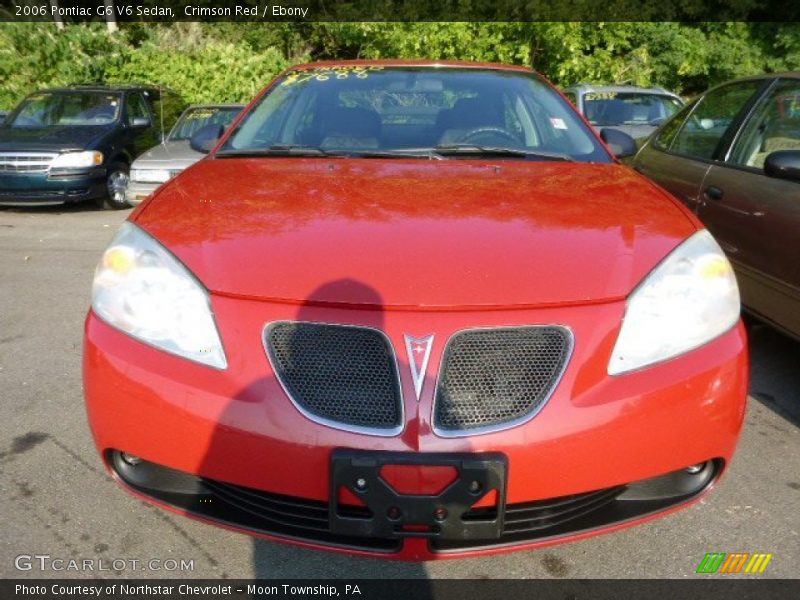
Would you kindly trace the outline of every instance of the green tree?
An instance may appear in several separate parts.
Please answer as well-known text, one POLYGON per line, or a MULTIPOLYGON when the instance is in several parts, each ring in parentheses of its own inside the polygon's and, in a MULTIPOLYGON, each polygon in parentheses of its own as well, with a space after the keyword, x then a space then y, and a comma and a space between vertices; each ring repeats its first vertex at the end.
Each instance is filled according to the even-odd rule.
MULTIPOLYGON (((67 24, 62 32, 49 23, 0 23, 0 107, 10 108, 24 95, 40 87, 81 82, 146 82, 166 85, 183 94, 188 101, 247 101, 279 71, 296 62, 321 59, 402 58, 491 61, 531 66, 562 87, 579 82, 660 85, 686 95, 696 94, 715 84, 744 75, 800 69, 800 23, 554 22, 384 22, 260 23, 122 23, 118 32, 108 36, 103 24, 67 24)), ((752 4, 752 0, 738 0, 728 9, 734 16, 752 4)), ((659 14, 659 3, 651 0, 638 10, 659 14)), ((699 0, 685 0, 685 10, 703 8, 699 0)), ((576 0, 577 10, 591 10, 590 0, 576 0)), ((414 3, 401 4, 397 18, 414 9, 414 3)), ((622 12, 627 5, 624 0, 614 0, 622 12)), ((542 2, 541 14, 547 16, 547 4, 542 2)))

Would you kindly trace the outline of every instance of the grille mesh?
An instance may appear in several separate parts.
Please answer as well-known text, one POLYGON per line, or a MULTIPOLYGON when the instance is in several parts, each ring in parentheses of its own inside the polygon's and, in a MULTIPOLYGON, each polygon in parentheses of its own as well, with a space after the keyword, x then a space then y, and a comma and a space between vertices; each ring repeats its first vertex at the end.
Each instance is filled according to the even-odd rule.
POLYGON ((448 344, 436 394, 434 422, 438 430, 455 431, 497 426, 515 421, 532 413, 546 400, 557 383, 571 350, 571 336, 563 327, 546 326, 474 330, 457 333, 448 344))
POLYGON ((276 323, 266 331, 266 345, 278 377, 294 401, 310 415, 346 425, 369 428, 391 430, 401 425, 401 396, 394 354, 386 338, 378 331, 361 327, 308 323, 276 323))

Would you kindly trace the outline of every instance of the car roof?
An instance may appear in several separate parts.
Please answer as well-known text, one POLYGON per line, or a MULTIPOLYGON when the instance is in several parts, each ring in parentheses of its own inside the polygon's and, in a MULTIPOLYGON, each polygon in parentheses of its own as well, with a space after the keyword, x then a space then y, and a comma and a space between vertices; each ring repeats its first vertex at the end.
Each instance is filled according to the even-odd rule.
POLYGON ((441 67, 471 69, 488 69, 506 71, 513 71, 529 73, 536 73, 533 69, 523 66, 500 63, 448 60, 393 59, 373 60, 359 60, 352 60, 320 61, 300 64, 292 67, 287 71, 315 69, 320 68, 353 67, 364 66, 403 67, 441 67))
POLYGON ((582 91, 586 93, 599 92, 631 93, 650 94, 666 95, 678 97, 678 95, 659 86, 645 87, 621 84, 607 85, 595 85, 586 83, 582 83, 564 88, 568 91, 582 91))
POLYGON ((781 78, 800 79, 800 71, 786 71, 788 72, 766 73, 758 74, 722 82, 712 86, 705 90, 695 95, 691 101, 692 102, 707 95, 711 91, 732 84, 750 81, 764 81, 781 78))
POLYGON ((800 78, 800 71, 786 71, 788 72, 768 73, 758 74, 724 82, 718 85, 722 85, 743 81, 767 79, 784 78, 800 78))

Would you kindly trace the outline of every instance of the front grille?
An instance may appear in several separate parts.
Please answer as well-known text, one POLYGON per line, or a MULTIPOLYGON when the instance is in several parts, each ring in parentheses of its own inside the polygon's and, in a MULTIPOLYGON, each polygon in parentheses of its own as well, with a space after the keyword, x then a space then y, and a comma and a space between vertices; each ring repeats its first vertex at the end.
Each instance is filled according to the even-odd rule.
MULTIPOLYGON (((555 527, 594 510, 612 501, 625 490, 625 485, 586 493, 578 494, 531 502, 507 505, 504 517, 503 535, 512 535, 516 533, 530 533, 555 527)), ((464 519, 479 518, 486 511, 493 509, 474 509, 464 515, 464 519)))
MULTIPOLYGON (((204 479, 203 484, 215 497, 216 501, 217 518, 257 531, 303 540, 318 542, 336 546, 360 548, 386 552, 398 551, 400 540, 371 538, 334 534, 330 532, 329 519, 329 503, 271 493, 208 479, 204 479)), ((356 506, 349 506, 345 509, 354 516, 362 516, 367 509, 356 506)))
POLYGON ((364 327, 296 322, 281 322, 269 326, 265 332, 265 344, 276 375, 294 403, 310 418, 335 427, 360 430, 387 435, 397 433, 402 426, 402 402, 395 356, 388 339, 379 331, 364 327))
POLYGON ((0 154, 0 172, 25 173, 45 172, 49 169, 51 161, 58 155, 54 153, 15 153, 5 152, 0 154))
MULTIPOLYGON (((117 450, 106 454, 110 466, 125 484, 147 497, 215 522, 260 533, 334 546, 394 553, 402 548, 402 538, 414 534, 397 532, 388 536, 366 536, 357 522, 377 516, 365 506, 337 503, 336 513, 353 518, 354 529, 333 533, 331 523, 331 502, 274 493, 208 478, 203 478, 146 461, 133 465, 125 462, 117 450)), ((720 459, 707 461, 705 469, 698 474, 691 474, 682 469, 651 478, 588 492, 521 503, 505 504, 502 529, 498 538, 481 539, 470 536, 450 538, 432 537, 429 541, 431 551, 439 553, 457 552, 474 549, 510 546, 545 540, 554 540, 630 521, 680 505, 704 492, 716 481, 724 466, 720 459)), ((473 508, 461 516, 466 520, 496 519, 497 506, 484 508, 473 508)))
MULTIPOLYGON (((571 533, 590 528, 594 522, 602 522, 601 514, 604 508, 613 512, 614 503, 627 487, 623 485, 591 492, 530 502, 506 505, 503 528, 499 539, 487 540, 450 540, 438 539, 433 541, 432 545, 435 550, 443 551, 482 546, 499 546, 516 543, 534 541, 538 539, 571 533)), ((472 509, 463 515, 463 519, 477 519, 493 510, 489 508, 472 509)))
POLYGON ((532 326, 474 330, 464 331, 453 336, 447 345, 435 397, 434 425, 441 434, 476 433, 480 430, 495 429, 516 424, 536 413, 548 399, 559 380, 571 353, 572 337, 567 329, 557 326, 532 326))
MULTIPOLYGON (((215 498, 215 509, 220 512, 216 517, 251 529, 294 538, 336 545, 386 551, 399 550, 400 537, 371 537, 353 536, 331 533, 329 522, 329 503, 271 493, 203 478, 203 485, 215 498)), ((579 531, 595 521, 602 522, 602 517, 597 517, 604 509, 613 511, 614 503, 628 486, 617 486, 591 492, 525 503, 509 504, 505 506, 503 530, 499 538, 490 540, 434 538, 430 541, 433 551, 447 551, 479 546, 497 546, 530 541, 579 531)), ((364 507, 339 505, 339 511, 353 517, 371 517, 370 510, 364 507)), ((462 518, 466 520, 493 517, 494 508, 480 508, 465 513, 462 518)))

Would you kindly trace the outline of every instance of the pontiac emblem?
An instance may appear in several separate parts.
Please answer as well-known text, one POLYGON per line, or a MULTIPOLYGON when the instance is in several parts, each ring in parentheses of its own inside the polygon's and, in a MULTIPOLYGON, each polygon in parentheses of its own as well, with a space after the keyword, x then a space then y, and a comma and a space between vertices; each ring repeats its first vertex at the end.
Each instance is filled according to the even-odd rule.
POLYGON ((419 401, 424 382, 426 372, 434 338, 433 334, 424 337, 418 338, 405 334, 404 337, 410 368, 415 390, 417 401, 419 401))

